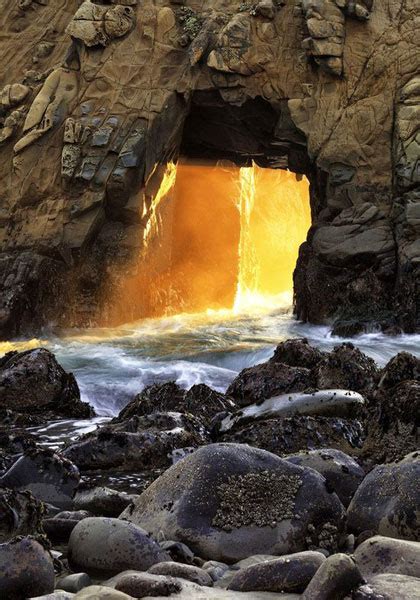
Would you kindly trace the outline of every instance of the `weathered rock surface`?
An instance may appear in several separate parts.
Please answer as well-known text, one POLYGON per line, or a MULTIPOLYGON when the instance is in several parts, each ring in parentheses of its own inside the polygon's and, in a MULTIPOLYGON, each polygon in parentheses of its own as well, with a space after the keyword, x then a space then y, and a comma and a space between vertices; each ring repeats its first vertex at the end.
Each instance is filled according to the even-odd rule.
POLYGON ((293 392, 300 392, 312 387, 314 381, 312 378, 310 370, 302 367, 293 367, 280 363, 269 361, 269 362, 254 366, 243 370, 231 384, 226 392, 228 396, 234 398, 238 405, 242 407, 282 394, 287 394, 293 392))
POLYGON ((77 468, 72 462, 50 450, 31 449, 15 462, 12 466, 0 479, 0 484, 4 486, 19 490, 29 490, 38 499, 56 506, 62 509, 72 509, 73 496, 80 479, 80 475, 77 468))
MULTIPOLYGON (((416 6, 413 0, 402 5, 398 0, 370 1, 269 2, 247 3, 217 1, 208 5, 117 2, 105 4, 26 0, 4 6, 1 54, 8 67, 1 79, 0 168, 0 334, 4 337, 56 322, 66 325, 116 321, 125 303, 124 278, 144 249, 143 229, 153 218, 149 200, 166 169, 154 170, 180 154, 218 159, 228 156, 241 164, 254 158, 260 165, 287 168, 310 178, 313 225, 307 242, 302 246, 295 275, 296 309, 299 318, 317 323, 332 319, 355 330, 372 324, 414 331, 419 325, 418 135, 420 123, 416 6), (28 50, 28 40, 38 40, 28 50), (116 294, 102 293, 112 287, 116 294)), ((150 298, 125 312, 127 321, 147 312, 150 298)))
POLYGON ((227 432, 222 437, 223 441, 249 444, 251 446, 261 448, 280 456, 315 448, 337 448, 347 453, 351 453, 354 449, 362 446, 364 435, 360 421, 344 419, 321 417, 295 416, 286 418, 257 421, 227 432))
POLYGON ((28 536, 21 538, 16 538, 9 542, 0 545, 0 596, 9 600, 21 600, 25 598, 49 593, 53 591, 55 579, 53 561, 48 552, 36 541, 28 536))
POLYGON ((375 467, 365 478, 359 487, 348 508, 348 522, 351 529, 358 533, 368 530, 373 531, 381 535, 409 540, 419 540, 420 526, 419 520, 420 512, 420 490, 418 483, 420 476, 420 455, 414 454, 399 462, 375 467))
POLYGON ((355 460, 341 451, 333 449, 326 449, 324 450, 314 450, 286 457, 287 460, 300 466, 313 468, 326 478, 327 483, 330 487, 337 495, 345 507, 349 505, 351 500, 360 484, 365 476, 365 472, 355 460))
POLYGON ((73 530, 70 537, 68 550, 69 562, 76 567, 87 572, 117 573, 127 569, 146 570, 156 563, 169 559, 168 555, 160 549, 157 543, 148 536, 145 531, 134 524, 117 519, 101 517, 94 517, 81 520, 73 530))
POLYGON ((43 512, 42 505, 39 501, 35 499, 29 491, 18 491, 6 488, 0 487, 0 543, 5 542, 16 536, 25 535, 34 535, 42 533, 42 516, 43 512))
POLYGON ((256 553, 287 554, 313 547, 335 548, 343 530, 343 508, 336 495, 327 491, 324 478, 312 470, 298 467, 264 451, 236 444, 214 444, 199 449, 166 471, 120 517, 140 525, 155 536, 162 532, 166 537, 184 542, 202 558, 233 562, 256 553))
POLYGON ((310 581, 325 560, 325 556, 319 552, 314 552, 309 551, 288 555, 277 559, 259 563, 240 570, 234 577, 229 585, 229 589, 240 591, 255 591, 288 592, 302 593, 308 585, 310 581))
POLYGON ((59 416, 74 417, 89 417, 93 415, 93 411, 89 405, 80 401, 80 392, 73 375, 66 373, 56 360, 53 354, 44 348, 21 352, 11 352, 4 355, 0 360, 0 407, 1 411, 8 410, 33 416, 39 414, 52 418, 59 416))

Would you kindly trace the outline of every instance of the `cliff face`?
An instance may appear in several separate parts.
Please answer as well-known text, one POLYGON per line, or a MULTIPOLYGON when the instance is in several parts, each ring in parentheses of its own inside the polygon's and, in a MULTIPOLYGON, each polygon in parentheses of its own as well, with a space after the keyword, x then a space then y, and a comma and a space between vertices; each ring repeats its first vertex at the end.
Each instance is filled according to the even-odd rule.
POLYGON ((336 321, 341 332, 370 321, 411 331, 419 327, 420 195, 420 22, 416 0, 304 0, 216 1, 118 0, 98 2, 70 0, 1 0, 2 16, 0 89, 0 335, 23 333, 49 322, 84 325, 96 322, 98 313, 106 314, 105 287, 119 288, 115 272, 123 273, 141 251, 144 229, 150 216, 151 199, 162 178, 165 165, 181 153, 190 157, 231 158, 241 165, 252 159, 262 166, 288 168, 310 178, 313 225, 301 250, 295 275, 296 315, 313 322, 336 321))

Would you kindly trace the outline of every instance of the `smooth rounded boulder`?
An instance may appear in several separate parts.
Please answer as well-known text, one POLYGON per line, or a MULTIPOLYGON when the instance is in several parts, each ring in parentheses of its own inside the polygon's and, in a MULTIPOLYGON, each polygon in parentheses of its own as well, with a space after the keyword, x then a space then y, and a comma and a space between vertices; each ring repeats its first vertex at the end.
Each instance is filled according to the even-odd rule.
POLYGON ((364 581, 356 564, 348 555, 339 553, 331 556, 322 564, 302 595, 300 600, 342 600, 364 581))
POLYGON ((351 500, 360 484, 365 476, 365 472, 355 460, 340 450, 332 449, 319 449, 284 457, 289 461, 300 466, 312 468, 324 476, 328 484, 337 495, 345 507, 349 505, 351 500))
POLYGON ((174 577, 188 580, 202 586, 212 587, 213 581, 210 575, 204 570, 196 566, 182 564, 171 561, 169 562, 162 562, 155 565, 149 569, 149 573, 174 577))
POLYGON ((420 597, 420 579, 416 577, 411 577, 403 575, 385 573, 374 577, 366 584, 360 587, 353 595, 353 600, 418 600, 420 597))
POLYGON ((73 530, 70 537, 68 549, 68 555, 69 563, 74 567, 88 573, 106 573, 111 574, 120 572, 127 569, 146 571, 154 564, 162 561, 169 560, 169 555, 162 551, 159 545, 140 527, 122 520, 102 517, 90 517, 79 522, 73 530))
POLYGON ((349 528, 358 534, 364 531, 373 531, 381 535, 416 541, 420 536, 420 455, 414 453, 397 463, 393 463, 377 466, 367 475, 359 487, 348 509, 348 520, 349 528))
POLYGON ((229 585, 229 589, 245 592, 252 591, 289 592, 299 593, 303 592, 319 568, 326 559, 324 555, 319 552, 308 551, 285 556, 276 559, 258 563, 241 570, 235 575, 229 585))
POLYGON ((29 537, 19 538, 19 537, 0 545, 0 598, 10 600, 20 600, 31 597, 44 595, 53 592, 55 579, 53 561, 50 555, 36 540, 29 537))
POLYGON ((368 539, 357 547, 354 554, 354 558, 363 576, 368 578, 383 573, 393 573, 415 577, 420 576, 420 542, 401 540, 380 536, 375 536, 368 539))
POLYGON ((233 563, 254 554, 288 554, 312 548, 323 547, 329 550, 334 550, 344 530, 345 514, 343 506, 336 495, 328 491, 324 478, 313 470, 296 466, 266 451, 244 445, 222 443, 203 447, 170 468, 148 487, 135 502, 122 513, 121 518, 137 524, 156 537, 161 533, 167 538, 183 542, 202 558, 233 563))

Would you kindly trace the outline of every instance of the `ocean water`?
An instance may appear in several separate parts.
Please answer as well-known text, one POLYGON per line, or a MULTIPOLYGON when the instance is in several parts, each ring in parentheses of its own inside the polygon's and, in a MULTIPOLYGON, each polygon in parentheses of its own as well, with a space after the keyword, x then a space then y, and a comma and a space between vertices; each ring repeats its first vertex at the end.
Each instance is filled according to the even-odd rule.
POLYGON ((93 406, 99 416, 112 416, 118 413, 132 397, 150 384, 174 381, 186 389, 195 384, 204 383, 219 391, 223 392, 242 369, 265 361, 270 358, 278 343, 292 337, 306 337, 310 343, 324 350, 330 350, 336 345, 344 341, 350 341, 382 366, 393 356, 404 350, 420 356, 420 335, 402 335, 393 337, 378 333, 367 333, 351 339, 333 337, 328 326, 314 326, 296 321, 289 310, 282 309, 265 313, 234 315, 228 311, 218 311, 193 315, 181 315, 165 318, 146 320, 112 329, 97 329, 62 332, 61 336, 38 341, 53 352, 65 369, 74 373, 81 390, 82 398, 93 406))

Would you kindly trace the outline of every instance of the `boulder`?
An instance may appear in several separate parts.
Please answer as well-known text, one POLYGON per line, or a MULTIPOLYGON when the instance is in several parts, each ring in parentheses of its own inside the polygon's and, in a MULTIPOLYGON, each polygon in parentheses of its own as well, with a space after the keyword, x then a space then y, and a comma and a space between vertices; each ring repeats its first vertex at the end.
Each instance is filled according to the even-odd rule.
POLYGON ((362 583, 363 579, 354 561, 348 555, 342 554, 334 554, 328 558, 320 567, 301 596, 301 600, 342 600, 362 583))
POLYGON ((345 418, 358 416, 365 403, 364 398, 358 393, 347 390, 334 389, 307 393, 291 393, 269 398, 257 404, 251 404, 224 418, 219 426, 222 433, 247 422, 257 420, 288 417, 297 415, 339 417, 345 418))
POLYGON ((338 448, 346 453, 350 453, 361 446, 364 438, 363 429, 359 420, 325 417, 296 416, 251 422, 243 426, 226 432, 222 437, 222 441, 243 443, 260 448, 281 456, 301 451, 310 450, 317 448, 338 448))
POLYGON ((68 549, 68 555, 69 561, 74 568, 91 573, 115 573, 130 569, 145 571, 154 564, 165 560, 169 560, 169 556, 163 551, 155 541, 150 538, 144 530, 132 523, 116 519, 101 517, 92 517, 80 521, 71 533, 68 549))
POLYGON ((93 516, 88 511, 81 510, 77 511, 61 511, 52 517, 44 518, 42 524, 45 532, 50 540, 56 543, 59 542, 68 542, 71 532, 80 520, 93 516))
POLYGON ((279 458, 271 453, 244 445, 222 443, 203 447, 170 468, 147 488, 134 504, 126 509, 120 517, 141 526, 155 536, 162 532, 165 537, 186 543, 194 552, 203 558, 228 562, 233 562, 256 553, 287 554, 323 545, 331 550, 335 547, 343 531, 344 509, 336 495, 327 491, 325 479, 313 470, 301 468, 279 458))
POLYGON ((310 369, 316 367, 321 360, 327 355, 318 349, 310 345, 307 339, 303 338, 303 339, 298 338, 296 339, 290 339, 279 344, 276 348, 272 357, 269 362, 274 363, 281 363, 295 367, 302 367, 310 369))
POLYGON ((93 515, 111 517, 117 517, 133 500, 135 496, 105 487, 79 487, 74 497, 73 504, 76 511, 87 511, 93 515))
POLYGON ((31 597, 31 599, 29 600, 71 600, 74 598, 75 594, 67 592, 63 590, 60 590, 56 589, 53 593, 35 597, 31 597))
POLYGON ((420 575, 420 542, 395 539, 382 536, 375 536, 368 539, 358 546, 354 554, 354 558, 362 574, 365 578, 369 579, 373 576, 383 573, 393 573, 417 577, 420 575))
POLYGON ((333 449, 324 449, 320 450, 314 450, 285 457, 288 461, 300 466, 312 468, 324 476, 329 486, 337 495, 345 507, 349 505, 351 500, 360 484, 365 476, 365 472, 354 459, 339 450, 333 449))
POLYGON ((380 373, 379 388, 391 389, 405 380, 419 381, 420 377, 420 358, 416 357, 408 352, 400 352, 390 360, 380 373))
POLYGON ((418 600, 420 597, 420 579, 415 577, 411 577, 404 575, 400 575, 385 573, 374 577, 367 583, 354 592, 353 597, 354 600, 418 600))
POLYGON ((325 560, 325 556, 319 552, 308 551, 289 555, 280 558, 259 563, 240 570, 233 578, 229 585, 229 589, 245 592, 252 591, 289 592, 301 593, 303 592, 318 569, 325 560))
POLYGON ((227 389, 226 396, 231 396, 240 407, 247 406, 254 403, 259 403, 274 396, 282 394, 288 394, 294 392, 300 392, 313 387, 314 382, 311 371, 306 368, 289 366, 282 363, 274 362, 269 362, 247 368, 240 372, 227 389))
POLYGON ((333 352, 326 354, 324 358, 318 365, 315 370, 316 384, 319 389, 337 388, 348 389, 357 392, 361 392, 372 389, 377 380, 379 375, 379 371, 374 361, 359 350, 352 343, 345 343, 335 347, 333 352))
POLYGON ((19 537, 0 545, 0 597, 9 600, 23 600, 29 597, 46 594, 53 592, 55 579, 53 561, 49 553, 35 540, 29 537, 19 537))
POLYGON ((29 491, 18 491, 0 487, 0 543, 5 542, 16 536, 21 535, 42 534, 42 520, 43 508, 41 503, 33 497, 29 491))
POLYGON ((153 597, 158 596, 165 597, 178 594, 182 589, 182 583, 171 577, 135 571, 126 571, 118 575, 108 582, 108 585, 112 585, 115 589, 135 598, 153 597))
POLYGON ((135 417, 121 425, 114 425, 103 427, 96 431, 82 436, 63 451, 63 455, 73 461, 83 471, 102 469, 137 470, 147 471, 151 469, 166 468, 172 464, 174 450, 195 447, 208 441, 204 431, 182 427, 183 421, 179 422, 173 415, 159 415, 159 424, 156 420, 157 414, 144 417, 135 417), (136 432, 121 430, 126 428, 135 428, 136 432), (153 416, 153 423, 149 422, 153 416))
POLYGON ((148 387, 135 397, 120 413, 114 422, 123 422, 135 416, 139 417, 156 413, 166 413, 170 412, 189 413, 199 417, 208 428, 214 416, 221 412, 229 411, 235 408, 234 402, 228 397, 214 390, 203 384, 194 385, 187 392, 172 382, 160 385, 156 384, 148 387))
POLYGON ((171 561, 169 562, 162 562, 152 566, 147 572, 158 575, 164 575, 188 580, 193 582, 198 585, 210 587, 213 585, 213 581, 210 575, 203 569, 193 565, 187 565, 171 561))
POLYGON ((86 587, 90 586, 92 582, 90 577, 85 573, 73 573, 59 579, 57 583, 57 588, 64 591, 72 593, 76 593, 86 587))
POLYGON ((66 417, 87 418, 93 415, 93 410, 88 404, 81 402, 79 389, 73 375, 66 373, 57 361, 52 353, 43 348, 21 352, 9 352, 0 359, 0 408, 13 410, 20 413, 41 414, 49 413, 66 417))
POLYGON ((22 457, 18 459, 0 479, 0 484, 14 489, 29 490, 38 499, 62 509, 71 509, 74 493, 79 483, 80 475, 76 466, 69 460, 49 449, 29 449, 22 457))
POLYGON ((132 597, 122 592, 104 586, 94 585, 83 589, 74 596, 74 600, 133 600, 132 597))
POLYGON ((420 535, 420 487, 418 483, 420 479, 420 455, 413 454, 407 460, 375 467, 364 479, 353 498, 348 509, 348 520, 349 528, 358 534, 366 530, 373 531, 381 535, 416 541, 420 535))

